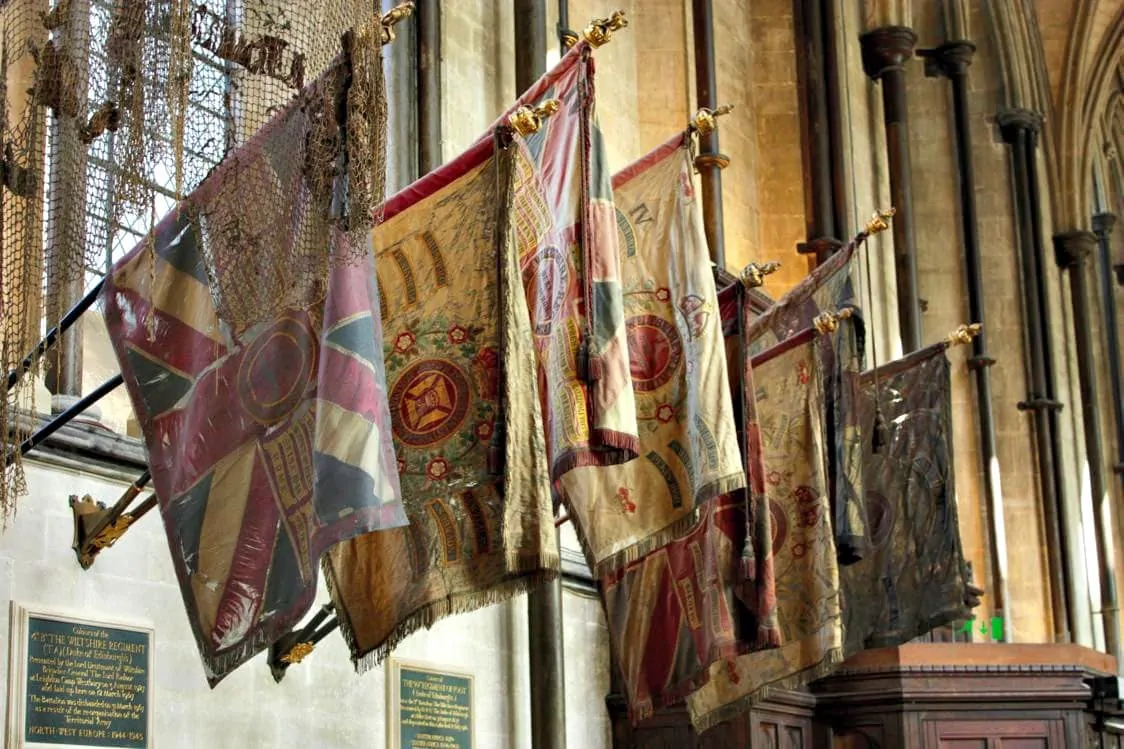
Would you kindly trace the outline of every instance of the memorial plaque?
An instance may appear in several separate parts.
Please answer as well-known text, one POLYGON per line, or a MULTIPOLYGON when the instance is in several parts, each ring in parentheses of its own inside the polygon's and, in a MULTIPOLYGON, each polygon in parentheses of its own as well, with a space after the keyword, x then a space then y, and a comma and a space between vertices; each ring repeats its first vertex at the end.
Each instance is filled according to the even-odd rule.
POLYGON ((14 746, 67 746, 145 749, 150 746, 152 631, 147 629, 28 610, 13 604, 18 652, 13 652, 13 682, 9 702, 9 743, 14 746))
POLYGON ((390 724, 390 749, 474 749, 473 678, 471 674, 454 672, 425 665, 392 659, 390 667, 390 694, 392 718, 390 724))

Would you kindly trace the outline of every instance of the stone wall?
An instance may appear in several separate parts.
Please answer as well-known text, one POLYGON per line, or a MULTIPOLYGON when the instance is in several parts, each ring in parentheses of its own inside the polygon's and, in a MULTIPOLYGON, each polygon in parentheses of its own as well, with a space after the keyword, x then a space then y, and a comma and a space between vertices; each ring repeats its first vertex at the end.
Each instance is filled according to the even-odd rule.
MULTIPOLYGON (((384 746, 387 729, 387 667, 356 675, 340 634, 334 632, 301 664, 292 666, 281 684, 274 684, 262 653, 212 689, 208 687, 187 620, 157 511, 148 514, 113 548, 102 553, 90 571, 82 571, 71 549, 73 523, 67 500, 69 494, 89 494, 99 501, 113 502, 125 486, 123 481, 28 461, 29 496, 25 497, 13 522, 0 538, 0 641, 7 643, 10 623, 7 613, 11 601, 87 618, 114 620, 153 628, 155 649, 152 700, 154 746, 169 749, 180 747, 337 747, 384 746)), ((404 640, 393 656, 474 674, 477 746, 518 749, 530 746, 529 675, 525 595, 503 604, 447 619, 404 640)), ((599 600, 564 592, 564 628, 566 663, 567 734, 569 747, 609 747, 609 726, 603 700, 609 689, 608 641, 599 600)), ((8 679, 0 679, 0 704, 7 704, 8 679)), ((328 601, 322 585, 316 606, 328 601)), ((4 658, 4 674, 13 666, 4 658)))

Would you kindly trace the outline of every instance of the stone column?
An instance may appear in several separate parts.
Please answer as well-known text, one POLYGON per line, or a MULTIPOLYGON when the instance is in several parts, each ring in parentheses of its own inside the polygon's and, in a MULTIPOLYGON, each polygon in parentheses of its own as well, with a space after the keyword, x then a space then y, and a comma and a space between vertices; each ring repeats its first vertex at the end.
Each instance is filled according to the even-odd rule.
POLYGON ((797 65, 805 190, 806 240, 797 246, 797 252, 815 256, 818 264, 842 247, 841 229, 836 220, 838 212, 835 202, 835 162, 833 151, 833 131, 839 128, 838 111, 832 112, 829 80, 836 61, 828 59, 828 34, 825 21, 828 11, 823 0, 796 0, 794 30, 796 39, 797 65))
MULTIPOLYGON (((80 141, 78 128, 85 123, 88 96, 85 85, 79 83, 74 111, 53 112, 50 117, 50 178, 47 226, 47 313, 48 327, 62 318, 70 308, 82 298, 85 275, 86 222, 86 148, 80 141)), ((45 356, 45 384, 52 397, 52 413, 61 413, 81 396, 82 366, 82 324, 79 318, 45 356)), ((53 43, 61 50, 65 50, 74 64, 75 80, 85 83, 87 77, 86 57, 89 44, 90 10, 88 2, 73 0, 67 5, 68 13, 53 33, 53 43)))
MULTIPOLYGON (((990 367, 996 363, 987 350, 988 332, 985 316, 985 298, 975 193, 967 75, 976 47, 969 40, 948 41, 934 50, 922 50, 918 54, 926 59, 926 76, 942 76, 949 79, 952 91, 954 120, 965 271, 970 322, 982 324, 982 332, 972 340, 973 353, 967 362, 976 379, 977 415, 980 434, 980 457, 991 536, 988 546, 991 579, 988 583, 996 615, 1011 619, 1005 559, 1006 537, 1003 513, 1003 497, 998 467, 993 405, 991 392, 990 367)), ((1010 639, 1009 628, 1004 628, 1004 640, 1010 639)))
MULTIPOLYGON (((1102 312, 1108 348, 1107 355, 1109 362, 1110 390, 1112 396, 1116 438, 1116 463, 1114 470, 1121 484, 1122 496, 1124 496, 1124 391, 1124 382, 1121 371, 1121 358, 1120 335, 1117 323, 1115 296, 1111 278, 1112 266, 1112 247, 1111 236, 1117 217, 1110 213, 1101 213, 1093 216, 1093 228, 1099 239, 1101 291, 1103 308, 1102 312)), ((1118 267, 1124 270, 1124 263, 1118 267)))
MULTIPOLYGON (((722 200, 722 171, 729 163, 729 158, 720 153, 718 130, 714 129, 705 134, 699 134, 699 152, 694 162, 700 176, 704 227, 712 260, 719 269, 725 268, 723 207, 722 200)), ((694 40, 697 100, 699 108, 717 109, 717 104, 712 0, 693 0, 692 9, 694 40)))
MULTIPOLYGON (((564 650, 561 579, 556 578, 531 590, 528 595, 528 613, 532 749, 566 749, 564 650)), ((526 91, 545 73, 546 51, 546 17, 545 0, 516 0, 514 13, 515 35, 516 88, 520 93, 526 91)))
POLYGON ((1043 120, 1038 113, 1022 109, 1010 109, 999 113, 998 122, 1003 139, 1012 149, 1013 181, 1012 189, 1018 217, 1019 249, 1022 276, 1020 286, 1027 334, 1027 350, 1030 393, 1017 407, 1033 415, 1039 486, 1049 547, 1047 554, 1055 642, 1070 642, 1073 629, 1072 613, 1068 596, 1072 586, 1067 534, 1061 526, 1065 519, 1062 489, 1059 474, 1060 451, 1058 447, 1056 413, 1063 405, 1054 399, 1053 373, 1047 336, 1049 328, 1042 278, 1041 248, 1037 240, 1042 230, 1035 228, 1039 210, 1033 203, 1041 197, 1036 194, 1036 168, 1035 144, 1043 120))
POLYGON ((1078 371, 1085 439, 1086 459, 1088 463, 1094 512, 1093 516, 1101 594, 1101 610, 1107 652, 1119 661, 1121 657, 1115 577, 1114 550, 1107 484, 1103 463, 1103 447, 1101 442, 1097 376, 1092 337, 1087 260, 1098 245, 1097 236, 1091 232, 1075 231, 1053 235, 1055 254, 1059 267, 1067 271, 1070 281, 1078 371))
POLYGON ((910 156, 905 75, 904 66, 912 56, 917 37, 911 28, 901 26, 883 26, 860 35, 864 70, 869 77, 881 83, 892 204, 896 211, 892 225, 895 256, 895 269, 900 332, 904 354, 919 350, 922 344, 921 310, 918 289, 912 194, 912 173, 910 156))
POLYGON ((439 0, 420 0, 416 5, 417 21, 416 39, 417 101, 416 115, 418 130, 418 160, 419 176, 427 174, 442 163, 441 72, 441 9, 439 0))

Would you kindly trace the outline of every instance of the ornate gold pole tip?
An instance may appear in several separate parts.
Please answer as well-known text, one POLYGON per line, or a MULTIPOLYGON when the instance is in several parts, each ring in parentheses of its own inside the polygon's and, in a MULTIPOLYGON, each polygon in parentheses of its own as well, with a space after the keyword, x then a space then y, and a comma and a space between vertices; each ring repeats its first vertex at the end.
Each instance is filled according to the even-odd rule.
POLYGON ((982 325, 978 323, 960 325, 955 331, 948 334, 947 339, 948 345, 958 345, 970 343, 982 330, 982 325))
POLYGON ((387 44, 393 41, 396 37, 394 26, 414 13, 415 7, 415 2, 409 1, 397 5, 381 17, 382 35, 382 43, 387 44))
POLYGON ((824 335, 832 333, 837 330, 840 321, 852 317, 855 308, 845 307, 836 312, 826 312, 819 315, 814 319, 813 323, 818 332, 824 335))
POLYGON ((536 107, 523 106, 518 109, 509 117, 509 123, 518 134, 524 137, 536 133, 541 127, 542 121, 558 112, 560 108, 560 101, 556 99, 548 99, 536 107))
POLYGON ((769 261, 761 264, 755 263, 749 264, 744 268, 739 276, 741 283, 748 288, 756 288, 764 285, 764 277, 775 272, 781 267, 781 263, 776 261, 769 261))
POLYGON ((300 642, 293 645, 289 652, 281 658, 282 662, 293 664, 298 664, 306 657, 314 651, 314 645, 310 642, 300 642))
POLYGON ((561 32, 562 42, 567 49, 572 48, 580 39, 579 35, 574 30, 566 29, 561 32))
POLYGON ((887 210, 875 213, 871 220, 866 226, 864 231, 868 235, 872 235, 884 231, 889 228, 888 219, 892 218, 896 213, 896 209, 892 207, 887 210))
POLYGON ((703 108, 699 109, 692 119, 689 128, 698 132, 701 136, 707 134, 715 130, 717 126, 716 117, 723 116, 729 114, 735 106, 727 104, 714 109, 703 108))
POLYGON ((583 30, 583 35, 592 47, 596 48, 602 46, 610 41, 612 37, 612 33, 629 26, 623 10, 618 10, 608 18, 595 19, 583 30))

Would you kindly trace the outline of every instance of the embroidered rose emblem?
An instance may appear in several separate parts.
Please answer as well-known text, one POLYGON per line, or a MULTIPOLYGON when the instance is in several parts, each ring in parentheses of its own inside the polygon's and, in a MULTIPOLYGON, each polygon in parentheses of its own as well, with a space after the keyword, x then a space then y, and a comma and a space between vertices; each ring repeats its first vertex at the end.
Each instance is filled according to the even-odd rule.
POLYGON ((799 543, 794 545, 792 549, 792 553, 795 558, 800 558, 804 557, 807 552, 807 546, 803 543, 799 543))
POLYGON ((449 463, 442 457, 437 457, 430 460, 426 467, 426 475, 432 480, 440 480, 447 476, 449 469, 449 463))
POLYGON ((731 660, 726 660, 726 667, 727 677, 732 684, 739 684, 741 680, 740 674, 739 676, 735 662, 731 660))
POLYGON ((475 434, 480 441, 486 441, 490 439, 494 432, 494 424, 490 421, 484 421, 477 424, 475 428, 475 434))
POLYGON ((779 484, 782 480, 783 476, 780 472, 776 470, 771 470, 767 475, 766 479, 769 484, 775 486, 779 484))
POLYGON ((466 342, 469 336, 468 331, 461 326, 457 325, 450 328, 448 332, 448 339, 451 344, 460 344, 466 342))
POLYGON ((813 490, 807 486, 800 486, 795 490, 794 495, 795 503, 799 519, 799 525, 803 527, 814 527, 818 524, 820 517, 820 510, 817 496, 813 490))
POLYGON ((694 194, 692 182, 690 176, 685 173, 681 173, 680 176, 681 189, 683 197, 688 199, 692 198, 694 194))
POLYGON ((800 384, 807 384, 809 380, 809 371, 806 362, 802 361, 797 364, 797 376, 800 384))
POLYGON ((404 331, 396 337, 394 345, 395 350, 399 353, 406 353, 413 347, 416 341, 416 337, 410 331, 404 331))
POLYGON ((636 505, 631 499, 631 490, 626 487, 619 487, 617 490, 617 497, 623 510, 628 513, 634 513, 636 510, 636 505))
POLYGON ((662 423, 668 423, 675 417, 675 411, 669 404, 663 404, 656 410, 656 418, 662 423))
POLYGON ((480 350, 473 359, 478 390, 483 398, 493 400, 498 397, 498 373, 499 355, 496 349, 488 347, 480 350))
POLYGON ((670 293, 669 288, 661 287, 656 290, 655 295, 657 299, 662 302, 666 302, 670 300, 670 293))

